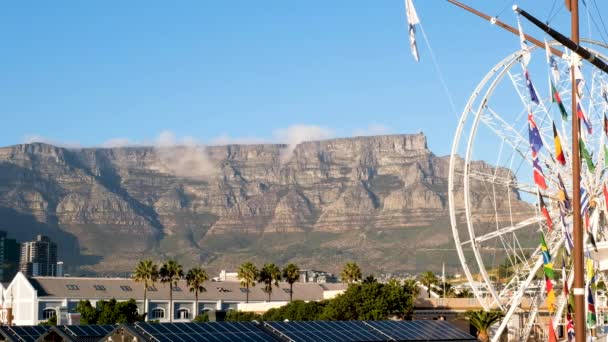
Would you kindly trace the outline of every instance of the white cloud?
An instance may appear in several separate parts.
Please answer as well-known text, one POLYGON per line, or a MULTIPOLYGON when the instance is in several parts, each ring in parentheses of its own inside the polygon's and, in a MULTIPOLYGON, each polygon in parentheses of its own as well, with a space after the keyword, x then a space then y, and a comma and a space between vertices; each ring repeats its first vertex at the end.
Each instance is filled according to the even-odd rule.
POLYGON ((205 146, 197 141, 194 137, 188 136, 177 138, 174 132, 166 130, 159 134, 155 140, 154 147, 162 166, 178 176, 199 179, 204 179, 214 175, 218 171, 216 166, 210 160, 205 146))
POLYGON ((282 152, 281 161, 286 162, 291 156, 296 146, 301 143, 307 141, 313 141, 329 139, 335 137, 335 132, 331 129, 323 126, 305 125, 293 125, 286 128, 278 129, 274 131, 273 135, 275 139, 283 143, 285 143, 289 146, 282 152))

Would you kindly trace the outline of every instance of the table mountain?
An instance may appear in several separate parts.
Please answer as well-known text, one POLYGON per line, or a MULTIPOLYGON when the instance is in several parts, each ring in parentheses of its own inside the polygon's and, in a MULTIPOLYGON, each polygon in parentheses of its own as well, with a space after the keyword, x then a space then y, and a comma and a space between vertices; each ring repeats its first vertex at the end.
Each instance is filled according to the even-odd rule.
MULTIPOLYGON (((72 272, 107 274, 130 271, 138 260, 144 257, 159 259, 175 257, 188 266, 201 263, 213 271, 222 268, 234 269, 247 258, 258 263, 273 261, 278 263, 295 262, 305 267, 337 271, 345 261, 353 259, 360 263, 365 271, 413 271, 422 269, 446 255, 440 250, 453 248, 447 213, 447 178, 449 158, 435 156, 427 147, 426 137, 422 134, 346 138, 301 143, 296 146, 273 144, 215 146, 208 147, 190 146, 97 148, 63 148, 40 143, 26 144, 0 148, 0 227, 19 239, 28 239, 39 233, 48 234, 59 242, 60 252, 72 272), (415 248, 426 248, 430 251, 419 256, 415 248)), ((473 185, 474 200, 492 216, 494 212, 481 185, 473 185)), ((472 167, 482 170, 492 167, 482 162, 475 162, 472 167)), ((528 206, 513 192, 517 204, 527 211, 528 206)), ((457 261, 452 257, 448 265, 458 266, 457 261)), ((509 171, 500 169, 505 176, 512 177, 509 171)))

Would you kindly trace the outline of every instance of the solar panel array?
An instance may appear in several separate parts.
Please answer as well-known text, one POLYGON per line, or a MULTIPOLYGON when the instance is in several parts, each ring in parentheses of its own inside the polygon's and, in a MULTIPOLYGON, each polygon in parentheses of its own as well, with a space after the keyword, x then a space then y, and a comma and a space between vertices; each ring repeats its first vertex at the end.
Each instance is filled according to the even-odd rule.
POLYGON ((17 341, 24 342, 33 342, 37 340, 41 336, 48 331, 48 327, 40 326, 2 326, 3 332, 8 336, 17 341))
POLYGON ((366 321, 364 323, 370 326, 397 341, 457 341, 476 340, 473 336, 456 328, 451 324, 446 321, 436 320, 421 320, 417 321, 366 321))
POLYGON ((164 342, 193 342, 197 341, 206 342, 228 342, 232 341, 255 342, 276 342, 277 340, 273 337, 259 328, 253 322, 220 322, 198 323, 175 323, 153 324, 140 322, 135 324, 135 328, 153 341, 164 342))
POLYGON ((385 336, 371 327, 364 324, 360 321, 293 321, 291 322, 271 322, 265 323, 265 326, 270 327, 272 331, 292 341, 301 342, 314 342, 318 341, 337 342, 342 342, 346 341, 353 342, 362 342, 387 341, 387 336, 385 336))
POLYGON ((114 325, 66 325, 59 328, 64 331, 70 335, 76 337, 104 337, 117 327, 114 325))

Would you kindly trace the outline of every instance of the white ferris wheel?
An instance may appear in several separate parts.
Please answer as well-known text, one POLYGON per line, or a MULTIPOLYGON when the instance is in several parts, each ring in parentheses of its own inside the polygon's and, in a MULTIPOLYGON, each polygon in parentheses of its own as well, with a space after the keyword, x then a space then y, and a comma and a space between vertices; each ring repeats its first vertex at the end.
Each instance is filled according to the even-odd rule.
MULTIPOLYGON (((451 222, 456 248, 463 270, 479 303, 486 309, 499 309, 506 315, 497 332, 507 329, 519 340, 530 333, 539 320, 539 311, 548 312, 555 325, 564 324, 567 301, 563 293, 562 260, 566 270, 566 282, 571 288, 573 276, 568 255, 572 226, 572 212, 565 204, 564 193, 560 191, 560 177, 563 182, 566 196, 572 199, 571 128, 573 114, 571 108, 570 58, 554 56, 553 67, 547 60, 544 49, 529 48, 532 58, 527 68, 538 102, 534 101, 524 74, 524 49, 511 54, 494 66, 479 83, 467 102, 456 131, 452 147, 449 172, 449 203, 451 222), (543 269, 546 263, 541 248, 541 235, 546 242, 555 274, 552 283, 555 300, 547 303, 547 284, 543 269), (530 145, 530 117, 537 127, 542 147, 530 145), (551 79, 568 115, 564 118, 551 90, 551 79), (559 138, 565 160, 564 166, 557 157, 555 132, 559 138), (547 187, 541 187, 534 177, 535 162, 547 187), (513 323, 514 314, 521 318, 519 325, 513 323), (547 216, 543 215, 541 201, 547 210, 547 216)), ((581 137, 593 164, 589 165, 581 155, 581 185, 588 197, 588 204, 583 204, 583 210, 587 209, 584 224, 588 232, 585 238, 588 255, 597 269, 603 269, 602 261, 591 242, 592 238, 597 246, 608 245, 607 212, 603 188, 608 179, 608 149, 608 130, 604 121, 608 106, 608 76, 587 63, 582 63, 580 68, 583 81, 579 87, 581 108, 592 129, 581 120, 581 137)), ((607 45, 597 41, 581 39, 581 44, 601 56, 606 56, 607 45)), ((555 41, 552 45, 564 49, 555 41)))

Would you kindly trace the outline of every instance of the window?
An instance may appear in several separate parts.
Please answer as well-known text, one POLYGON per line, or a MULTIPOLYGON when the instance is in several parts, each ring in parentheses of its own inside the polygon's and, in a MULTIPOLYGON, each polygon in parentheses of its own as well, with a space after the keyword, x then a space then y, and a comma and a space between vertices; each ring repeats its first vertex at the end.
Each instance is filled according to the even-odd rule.
POLYGON ((153 292, 158 290, 155 288, 156 287, 151 286, 149 287, 148 287, 147 291, 152 291, 153 292))
POLYGON ((182 291, 180 287, 174 287, 171 289, 175 292, 180 292, 182 291))
POLYGON ((53 308, 45 308, 42 313, 43 319, 47 320, 51 318, 56 316, 56 310, 53 308))
POLYGON ((100 291, 106 291, 106 289, 104 285, 94 285, 95 290, 100 291))
POLYGON ((240 288, 240 290, 242 293, 246 293, 250 291, 246 288, 240 288))
POLYGON ((177 310, 177 317, 175 318, 182 319, 189 319, 189 310, 185 308, 181 308, 177 310))
POLYGON ((159 319, 164 318, 164 309, 160 308, 156 308, 151 311, 150 315, 152 319, 159 319))
POLYGON ((122 291, 126 291, 128 292, 132 291, 132 288, 129 286, 123 286, 125 285, 121 286, 120 287, 122 291))
POLYGON ((67 284, 66 287, 69 290, 79 290, 79 287, 77 285, 71 284, 67 284))

